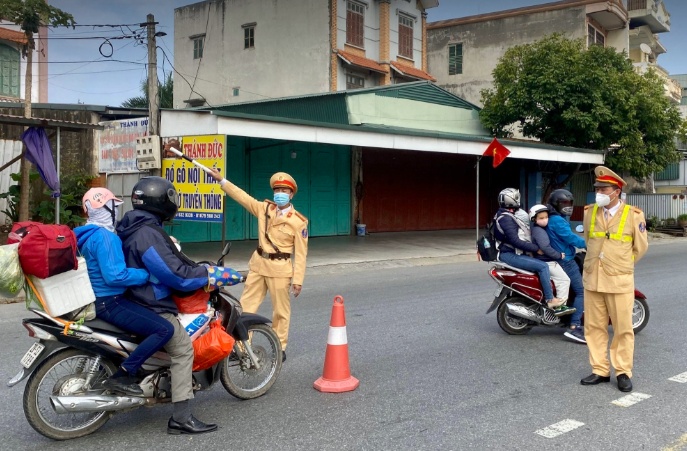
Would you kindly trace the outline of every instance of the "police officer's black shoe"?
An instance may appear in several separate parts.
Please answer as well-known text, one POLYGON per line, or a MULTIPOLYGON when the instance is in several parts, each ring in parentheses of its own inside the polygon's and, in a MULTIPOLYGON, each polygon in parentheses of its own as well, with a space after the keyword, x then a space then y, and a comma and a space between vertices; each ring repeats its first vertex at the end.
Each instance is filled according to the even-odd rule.
POLYGON ((108 390, 118 393, 134 396, 142 396, 144 393, 140 386, 137 382, 136 379, 129 376, 122 376, 120 377, 110 377, 102 382, 102 387, 108 390))
POLYGON ((174 435, 185 434, 198 434, 210 432, 217 430, 218 426, 215 424, 206 424, 192 416, 184 423, 180 423, 171 418, 169 419, 167 432, 174 435))
POLYGON ((632 385, 631 379, 625 374, 618 374, 617 379, 618 389, 622 392, 631 392, 633 388, 632 385))
POLYGON ((610 377, 608 376, 602 376, 592 373, 591 375, 585 378, 581 379, 581 382, 580 380, 581 385, 596 385, 600 383, 605 383, 610 381, 610 377))
POLYGON ((286 358, 286 354, 285 351, 282 351, 282 363, 285 362, 286 358))

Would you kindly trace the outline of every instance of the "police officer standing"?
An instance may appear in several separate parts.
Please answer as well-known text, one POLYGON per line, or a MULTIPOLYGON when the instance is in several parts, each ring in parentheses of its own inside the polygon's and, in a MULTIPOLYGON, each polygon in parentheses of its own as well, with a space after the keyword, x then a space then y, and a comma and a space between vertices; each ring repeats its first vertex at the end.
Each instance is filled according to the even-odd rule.
MULTIPOLYGON (((270 185, 274 192, 273 200, 259 201, 223 177, 218 171, 214 170, 212 176, 219 181, 223 191, 258 219, 258 245, 249 262, 249 272, 240 301, 245 312, 255 313, 263 301, 268 290, 274 307, 272 325, 280 340, 284 352, 287 346, 291 312, 289 287, 295 298, 300 294, 305 274, 308 239, 308 220, 296 210, 290 202, 298 190, 296 182, 289 174, 282 172, 275 173, 270 180, 270 185)), ((287 355, 283 352, 283 361, 287 355)))
POLYGON ((584 220, 585 239, 587 243, 587 252, 584 264, 583 279, 584 288, 585 336, 588 345, 592 374, 581 380, 581 385, 593 385, 610 381, 611 363, 615 370, 619 391, 632 392, 632 378, 634 346, 634 334, 632 324, 632 313, 634 301, 634 265, 646 253, 648 246, 645 217, 641 210, 626 204, 620 198, 625 181, 607 167, 600 166, 595 169, 596 181, 594 185, 596 193, 596 203, 585 207, 584 220), (610 364, 608 358, 608 324, 609 316, 613 327, 613 338, 610 348, 610 364))

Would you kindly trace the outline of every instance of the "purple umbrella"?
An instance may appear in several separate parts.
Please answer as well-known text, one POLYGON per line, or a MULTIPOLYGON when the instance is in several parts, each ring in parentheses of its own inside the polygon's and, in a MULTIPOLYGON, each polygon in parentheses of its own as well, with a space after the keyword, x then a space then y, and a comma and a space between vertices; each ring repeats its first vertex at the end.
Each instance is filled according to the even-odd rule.
POLYGON ((52 197, 60 197, 60 184, 59 179, 53 159, 50 144, 44 128, 29 127, 20 137, 26 146, 25 158, 36 166, 41 177, 53 192, 52 197))

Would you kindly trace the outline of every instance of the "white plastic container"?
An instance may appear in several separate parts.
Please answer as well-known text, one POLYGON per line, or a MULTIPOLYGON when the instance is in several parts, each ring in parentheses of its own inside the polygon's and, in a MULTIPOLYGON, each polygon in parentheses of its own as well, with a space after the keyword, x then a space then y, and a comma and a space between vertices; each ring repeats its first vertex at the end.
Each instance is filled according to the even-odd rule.
POLYGON ((214 316, 214 311, 208 310, 207 312, 203 313, 184 314, 180 313, 177 316, 181 324, 185 329, 189 335, 192 341, 193 341, 205 332, 209 327, 210 319, 214 316))
POLYGON ((42 298, 45 304, 46 312, 52 316, 60 316, 80 308, 95 301, 95 295, 89 279, 86 263, 84 258, 78 256, 78 269, 69 271, 44 279, 33 276, 29 276, 36 289, 42 298))

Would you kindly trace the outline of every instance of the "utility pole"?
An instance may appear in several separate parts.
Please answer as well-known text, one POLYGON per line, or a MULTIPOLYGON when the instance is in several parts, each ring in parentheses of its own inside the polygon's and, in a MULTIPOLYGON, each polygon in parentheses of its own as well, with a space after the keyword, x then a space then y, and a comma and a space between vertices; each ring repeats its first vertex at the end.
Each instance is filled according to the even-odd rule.
MULTIPOLYGON (((146 23, 140 25, 147 27, 148 72, 148 107, 149 111, 148 128, 149 136, 159 136, 160 117, 157 68, 157 58, 156 33, 155 29, 156 23, 153 14, 148 14, 146 23)), ((150 175, 161 176, 161 169, 152 169, 150 175)))

